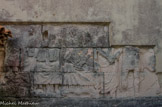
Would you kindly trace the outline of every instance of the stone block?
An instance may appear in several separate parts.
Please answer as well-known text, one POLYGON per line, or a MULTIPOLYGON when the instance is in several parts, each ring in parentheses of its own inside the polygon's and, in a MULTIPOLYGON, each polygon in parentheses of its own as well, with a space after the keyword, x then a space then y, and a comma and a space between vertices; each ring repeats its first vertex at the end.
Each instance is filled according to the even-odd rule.
POLYGON ((57 72, 38 72, 40 73, 35 73, 33 74, 34 82, 33 80, 32 94, 33 96, 46 97, 60 97, 62 80, 62 76, 61 73, 57 72))
POLYGON ((85 97, 96 98, 103 97, 103 73, 88 73, 76 72, 74 73, 64 73, 63 83, 62 90, 62 96, 65 97, 85 97))
POLYGON ((5 60, 5 66, 22 66, 23 60, 24 60, 23 55, 24 51, 23 53, 19 48, 12 48, 14 49, 10 49, 6 51, 5 60))
POLYGON ((112 33, 110 41, 112 45, 152 45, 156 44, 156 37, 161 35, 161 9, 162 5, 160 0, 156 1, 151 1, 147 2, 147 0, 143 1, 134 1, 126 0, 123 2, 114 2, 114 0, 108 0, 98 3, 90 1, 83 2, 74 0, 70 1, 61 2, 59 1, 54 1, 52 2, 49 0, 46 1, 38 0, 36 2, 31 0, 26 2, 20 1, 15 0, 9 1, 2 0, 1 3, 5 5, 1 5, 0 18, 1 22, 37 22, 61 22, 61 24, 64 22, 75 22, 79 23, 84 22, 90 22, 94 23, 101 22, 111 22, 112 28, 112 33), (5 8, 6 6, 11 7, 9 8, 5 8), (148 8, 152 6, 154 8, 148 8), (65 4, 69 4, 65 6, 64 7, 65 4), (36 6, 40 8, 38 8, 34 7, 36 6), (62 7, 63 8, 58 8, 58 7, 62 7))
POLYGON ((16 72, 16 73, 11 70, 11 71, 6 72, 4 78, 5 76, 4 80, 5 78, 5 84, 1 84, 0 93, 1 93, 0 96, 3 97, 29 97, 30 95, 31 79, 30 81, 31 77, 30 79, 30 73, 18 72, 16 72))
POLYGON ((140 70, 139 66, 140 58, 140 49, 136 47, 132 47, 128 46, 129 47, 125 47, 123 50, 122 61, 123 59, 122 63, 121 72, 121 88, 124 90, 129 87, 126 86, 128 86, 128 82, 127 78, 130 72, 136 73, 138 77, 138 74, 140 70))
POLYGON ((94 67, 95 71, 99 72, 103 72, 107 73, 112 72, 116 70, 117 70, 118 63, 122 63, 120 62, 119 62, 121 57, 122 49, 123 48, 95 48, 94 51, 94 67))
POLYGON ((117 93, 117 97, 126 97, 143 96, 154 96, 159 94, 160 92, 160 88, 157 75, 156 76, 155 69, 155 54, 153 49, 151 48, 143 48, 129 47, 125 47, 123 50, 122 61, 123 62, 121 68, 122 68, 121 75, 120 84, 119 89, 117 93), (127 51, 128 49, 129 48, 129 51, 127 51))
POLYGON ((47 42, 48 47, 68 47, 66 48, 73 47, 109 47, 108 36, 108 26, 97 25, 83 24, 77 25, 79 24, 66 24, 62 25, 51 25, 43 26, 44 42, 47 42))
POLYGON ((34 84, 59 84, 57 85, 62 84, 62 76, 60 72, 41 72, 37 73, 37 72, 33 74, 34 76, 34 84))
POLYGON ((144 96, 149 96, 158 95, 160 91, 158 80, 157 76, 155 72, 155 54, 153 49, 151 48, 140 48, 136 47, 126 46, 127 47, 115 48, 98 48, 94 49, 94 67, 96 72, 103 72, 104 74, 104 93, 105 97, 125 97, 144 96), (150 79, 148 81, 148 78, 152 78, 150 79))
MULTIPOLYGON (((24 59, 25 49, 27 47, 37 47, 41 44, 39 42, 41 39, 41 30, 39 25, 6 25, 7 28, 11 30, 14 36, 13 38, 9 38, 7 45, 6 51, 5 62, 5 66, 20 66, 22 67, 24 63, 24 59)), ((33 50, 30 50, 29 54, 27 55, 32 56, 33 53, 31 51, 33 50)))
POLYGON ((35 55, 35 48, 27 48, 27 53, 28 57, 34 57, 35 55))
POLYGON ((13 37, 14 38, 10 38, 8 42, 8 49, 12 49, 15 48, 20 49, 18 48, 33 47, 40 47, 41 43, 40 43, 42 39, 41 34, 41 26, 39 25, 6 25, 6 27, 12 31, 13 37))
POLYGON ((94 49, 94 63, 95 71, 98 72, 103 72, 104 74, 104 96, 107 97, 116 97, 118 86, 119 88, 120 78, 120 67, 122 63, 121 61, 122 55, 122 48, 98 48, 94 49))
POLYGON ((64 48, 63 50, 62 48, 61 57, 62 58, 61 61, 62 71, 65 72, 78 72, 76 71, 83 72, 93 72, 93 49, 91 48, 64 48))
POLYGON ((49 49, 48 58, 49 61, 52 62, 58 61, 60 56, 60 49, 49 49))
POLYGON ((25 60, 24 67, 24 71, 51 71, 55 72, 60 71, 60 49, 56 48, 28 48, 26 49, 25 60))
POLYGON ((46 53, 47 49, 39 49, 37 55, 37 61, 40 62, 46 62, 47 52, 46 53))

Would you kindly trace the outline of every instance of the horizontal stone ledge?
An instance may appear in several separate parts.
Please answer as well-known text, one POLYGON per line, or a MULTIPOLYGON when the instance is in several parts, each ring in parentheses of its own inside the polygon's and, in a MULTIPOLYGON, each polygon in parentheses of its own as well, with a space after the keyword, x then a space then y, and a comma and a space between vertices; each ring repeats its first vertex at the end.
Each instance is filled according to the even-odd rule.
POLYGON ((101 25, 105 26, 110 24, 110 22, 103 21, 105 22, 97 21, 92 22, 94 21, 91 22, 89 20, 88 22, 84 21, 76 21, 78 22, 72 21, 74 22, 68 21, 63 21, 59 22, 58 20, 57 22, 51 21, 53 22, 45 21, 0 21, 0 24, 3 25, 56 25, 71 24, 77 24, 82 25, 86 24, 93 25, 101 25))
POLYGON ((38 107, 49 107, 54 106, 63 107, 61 106, 71 107, 75 106, 80 107, 93 106, 106 107, 110 107, 118 105, 119 107, 132 106, 144 107, 149 106, 151 107, 162 106, 162 101, 161 103, 162 97, 162 96, 158 96, 154 97, 153 96, 151 97, 145 97, 127 98, 118 98, 114 99, 106 98, 88 98, 65 98, 59 97, 53 98, 55 97, 49 98, 50 97, 38 98, 25 97, 20 98, 8 97, 0 97, 0 100, 3 101, 10 102, 8 101, 16 102, 20 101, 27 102, 32 102, 37 103, 39 104, 35 106, 38 107))

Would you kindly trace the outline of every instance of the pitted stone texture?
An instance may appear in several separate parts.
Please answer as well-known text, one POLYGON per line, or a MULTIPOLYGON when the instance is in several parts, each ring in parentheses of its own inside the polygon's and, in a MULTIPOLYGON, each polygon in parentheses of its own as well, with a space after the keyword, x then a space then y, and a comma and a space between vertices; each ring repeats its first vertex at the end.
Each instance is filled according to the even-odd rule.
POLYGON ((94 52, 94 58, 95 62, 94 60, 95 71, 99 72, 103 72, 104 74, 104 95, 107 97, 116 97, 116 92, 119 86, 120 80, 120 76, 119 65, 120 67, 122 63, 121 60, 122 48, 96 48, 94 52))
POLYGON ((0 96, 3 97, 29 97, 30 95, 31 79, 30 81, 31 77, 30 79, 30 74, 26 72, 27 73, 19 72, 15 72, 11 70, 13 69, 9 67, 7 68, 8 70, 5 74, 5 82, 6 80, 5 84, 1 85, 0 92, 0 96))
POLYGON ((141 53, 140 56, 140 64, 141 62, 140 71, 141 69, 142 73, 140 73, 139 93, 138 96, 145 96, 149 95, 152 96, 159 95, 160 93, 160 87, 159 83, 158 78, 155 72, 155 62, 156 62, 155 58, 155 54, 153 49, 149 49, 148 48, 144 49, 141 49, 140 52, 141 53))
POLYGON ((108 26, 99 25, 81 24, 80 25, 76 24, 65 24, 63 25, 51 25, 43 26, 43 31, 44 43, 43 42, 42 46, 51 47, 109 47, 108 36, 108 26))
POLYGON ((104 95, 107 97, 125 97, 144 96, 149 96, 158 95, 160 92, 160 88, 155 70, 155 57, 154 50, 151 48, 142 48, 132 47, 128 46, 130 47, 116 48, 101 48, 96 48, 94 51, 94 61, 95 71, 102 72, 104 72, 104 95))
POLYGON ((74 73, 64 73, 63 86, 62 91, 63 91, 62 93, 63 97, 88 97, 95 98, 102 97, 103 95, 103 73, 88 73, 76 72, 74 73))
POLYGON ((75 22, 81 22, 79 21, 86 22, 111 22, 112 26, 111 44, 118 45, 152 45, 156 44, 156 40, 157 36, 161 37, 162 32, 161 31, 162 18, 161 11, 162 4, 160 0, 154 1, 150 1, 146 0, 142 1, 138 0, 134 1, 135 0, 126 0, 122 2, 114 1, 115 0, 95 1, 91 0, 87 1, 86 2, 73 0, 69 1, 61 1, 61 2, 57 0, 51 2, 51 0, 41 1, 43 0, 32 1, 34 0, 23 1, 11 0, 7 1, 5 0, 1 0, 1 4, 5 4, 0 6, 0 19, 2 23, 3 21, 10 22, 29 22, 75 22), (11 7, 9 8, 5 8, 6 6, 11 7), (66 6, 64 5, 67 4, 66 6), (148 7, 153 7, 151 8, 148 7))
POLYGON ((93 66, 93 49, 91 48, 64 48, 63 50, 62 48, 61 56, 62 60, 61 61, 62 67, 62 71, 65 72, 78 72, 76 71, 83 72, 93 72, 94 67, 93 66))
POLYGON ((14 38, 10 38, 8 42, 8 47, 11 48, 15 48, 20 49, 18 48, 33 47, 38 47, 42 44, 40 43, 42 39, 41 36, 41 26, 39 25, 6 25, 7 28, 11 30, 14 36, 14 38))
POLYGON ((118 67, 110 66, 116 64, 116 61, 118 61, 120 56, 121 56, 122 50, 122 48, 116 48, 118 49, 112 48, 95 48, 94 51, 94 65, 95 71, 101 72, 105 72, 106 73, 111 71, 115 71, 113 70, 117 68, 118 67))
POLYGON ((140 58, 141 62, 140 63, 140 67, 142 71, 146 70, 151 72, 155 72, 155 66, 156 62, 155 53, 153 49, 152 48, 148 49, 150 48, 144 48, 146 49, 141 49, 140 52, 140 58))
POLYGON ((9 50, 8 48, 6 53, 5 60, 5 66, 11 66, 16 67, 20 67, 23 63, 24 58, 23 55, 24 51, 23 53, 19 48, 10 48, 9 50))
POLYGON ((36 73, 32 74, 34 75, 34 80, 32 90, 33 96, 46 97, 60 97, 60 92, 62 81, 62 75, 58 72, 38 72, 40 73, 36 73))
MULTIPOLYGON (((139 49, 133 47, 131 50, 133 51, 128 51, 129 53, 133 53, 131 54, 127 57, 124 57, 126 54, 122 54, 124 55, 122 60, 123 63, 127 58, 129 60, 131 65, 130 68, 128 65, 130 64, 122 64, 122 69, 121 76, 122 80, 121 83, 121 87, 120 91, 118 95, 123 97, 124 93, 126 93, 125 97, 126 96, 148 96, 158 95, 160 91, 160 87, 159 85, 157 76, 154 71, 155 71, 155 57, 154 50, 150 48, 151 49, 147 48, 139 49), (127 88, 129 87, 133 87, 132 89, 128 94, 126 90, 132 88, 127 88), (136 64, 135 62, 133 68, 132 66, 132 61, 137 62, 136 64), (132 80, 132 84, 128 84, 131 82, 132 80), (132 92, 134 92, 134 95, 133 94, 131 95, 132 92), (139 51, 134 51, 134 50, 138 50, 139 51), (133 56, 131 57, 129 57, 129 56, 133 56), (150 79, 147 78, 151 77, 150 78, 150 79), (134 69, 129 69, 132 68, 134 69), (131 75, 133 76, 130 76, 131 75), (132 85, 133 83, 133 86, 132 85)), ((126 49, 124 49, 123 53, 127 53, 127 46, 126 49)))
POLYGON ((62 75, 58 72, 40 72, 38 73, 34 73, 34 84, 61 84, 62 82, 62 75))
POLYGON ((12 31, 14 36, 14 38, 10 38, 8 41, 8 42, 6 50, 5 62, 5 66, 20 66, 22 67, 24 63, 24 55, 25 47, 36 47, 40 45, 40 43, 39 43, 41 39, 41 27, 38 25, 7 25, 6 27, 12 31))
MULTIPOLYGON (((132 72, 136 74, 133 76, 137 76, 137 77, 134 77, 138 79, 138 78, 138 74, 140 70, 139 66, 140 54, 139 56, 140 49, 135 47, 125 47, 123 50, 123 54, 122 59, 123 57, 121 72, 121 88, 124 90, 128 88, 127 85, 128 87, 128 82, 127 78, 130 72, 132 72)), ((139 82, 138 80, 137 81, 139 82)), ((138 90, 138 87, 137 88, 138 90)))
POLYGON ((26 51, 26 56, 24 66, 24 71, 51 71, 55 72, 60 71, 60 49, 56 48, 27 48, 26 51))

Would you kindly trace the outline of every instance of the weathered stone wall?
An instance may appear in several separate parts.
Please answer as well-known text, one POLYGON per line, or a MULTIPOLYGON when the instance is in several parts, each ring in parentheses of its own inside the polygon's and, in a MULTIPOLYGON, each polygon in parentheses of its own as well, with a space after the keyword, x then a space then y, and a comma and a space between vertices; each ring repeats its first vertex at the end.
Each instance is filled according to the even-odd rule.
POLYGON ((80 24, 76 23, 56 24, 30 25, 31 24, 19 25, 4 25, 13 32, 14 38, 9 39, 6 51, 4 70, 5 78, 3 84, 1 84, 1 97, 4 98, 12 97, 33 98, 80 98, 115 98, 136 97, 153 96, 157 96, 161 95, 161 92, 157 74, 156 75, 155 63, 156 61, 155 56, 154 47, 149 45, 143 46, 110 46, 109 33, 109 23, 98 23, 85 23, 80 24))
POLYGON ((1 0, 0 9, 0 24, 11 30, 14 36, 13 38, 9 39, 6 50, 5 63, 3 67, 5 77, 2 84, 0 84, 0 96, 3 98, 13 97, 32 98, 54 98, 58 99, 63 98, 108 98, 117 98, 155 96, 161 95, 162 81, 162 68, 161 64, 162 56, 161 44, 162 38, 162 30, 161 26, 162 18, 161 10, 162 4, 161 0, 77 0, 66 0, 62 1, 58 0, 1 0))

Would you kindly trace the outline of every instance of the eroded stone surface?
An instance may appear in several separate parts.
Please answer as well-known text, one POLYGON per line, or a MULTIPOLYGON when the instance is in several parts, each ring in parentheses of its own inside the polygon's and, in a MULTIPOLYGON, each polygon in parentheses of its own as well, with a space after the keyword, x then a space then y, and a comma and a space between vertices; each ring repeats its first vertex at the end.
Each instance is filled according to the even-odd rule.
POLYGON ((94 69, 93 64, 93 49, 91 48, 66 48, 65 50, 65 47, 62 51, 61 58, 62 56, 62 68, 63 72, 76 72, 78 71, 83 72, 93 72, 94 69))
POLYGON ((118 49, 112 48, 106 48, 100 49, 102 48, 97 48, 94 53, 95 57, 94 56, 95 63, 94 61, 95 70, 98 72, 103 72, 104 74, 104 94, 105 96, 114 97, 116 96, 116 92, 119 86, 120 78, 120 70, 119 72, 120 68, 119 68, 121 65, 121 60, 122 48, 116 48, 118 49))
MULTIPOLYGON (((139 53, 140 49, 135 47, 125 47, 123 50, 123 55, 122 59, 123 57, 121 72, 121 88, 124 90, 128 88, 128 82, 130 82, 126 79, 130 76, 128 76, 130 72, 131 72, 135 73, 132 75, 136 76, 134 77, 138 79, 139 78, 138 74, 140 70, 139 67, 139 59, 140 61, 139 57, 139 53)), ((138 88, 139 87, 136 87, 136 92, 138 88)), ((138 81, 137 84, 138 84, 139 81, 137 80, 138 81)), ((138 85, 134 85, 137 86, 138 86, 138 85)))
POLYGON ((62 91, 63 89, 63 94, 62 92, 63 97, 90 97, 95 98, 104 96, 103 95, 103 73, 88 73, 77 72, 73 73, 64 73, 63 86, 62 91))
POLYGON ((37 73, 34 73, 34 84, 61 84, 62 82, 62 77, 60 73, 58 72, 41 72, 37 73))
POLYGON ((31 77, 30 79, 30 74, 26 72, 27 73, 20 72, 16 72, 11 69, 13 68, 7 67, 7 71, 4 76, 5 78, 4 77, 5 81, 5 84, 2 84, 0 90, 0 94, 1 92, 0 96, 3 97, 29 97, 30 95, 31 79, 30 81, 31 77))
POLYGON ((43 26, 43 32, 44 42, 47 42, 43 44, 45 45, 43 46, 54 47, 109 47, 108 36, 108 26, 94 25, 85 25, 87 24, 81 25, 73 24, 69 24, 67 25, 65 24, 60 26, 54 25, 43 26))
POLYGON ((60 59, 59 61, 60 57, 59 59, 60 55, 60 49, 56 48, 51 49, 47 48, 27 48, 26 51, 26 56, 24 66, 24 71, 51 71, 56 72, 60 70, 60 59))
POLYGON ((5 26, 13 32, 14 38, 9 39, 6 50, 5 62, 5 66, 17 66, 22 67, 24 63, 24 59, 25 49, 27 47, 36 47, 40 45, 40 43, 39 43, 41 39, 41 29, 39 28, 42 28, 38 25, 8 25, 9 26, 5 26))
MULTIPOLYGON (((30 26, 24 25, 20 28, 24 33, 15 29, 20 27, 20 26, 9 26, 15 33, 15 38, 11 39, 8 44, 7 52, 5 60, 5 71, 9 71, 16 73, 23 72, 31 72, 31 77, 30 82, 32 82, 31 88, 27 86, 22 86, 21 92, 24 93, 22 96, 28 95, 26 91, 31 90, 30 94, 37 97, 87 97, 96 98, 104 96, 107 97, 114 97, 112 98, 125 97, 148 96, 159 95, 160 91, 160 87, 158 81, 157 76, 155 73, 155 55, 154 50, 150 47, 135 47, 131 46, 109 47, 108 38, 108 27, 104 25, 72 24, 63 24, 59 25, 43 25, 42 34, 41 31, 40 26, 34 25, 30 26)), ((8 85, 4 84, 4 88, 9 87, 5 89, 7 90, 11 88, 8 85)), ((4 83, 7 83, 8 79, 6 78, 0 78, 4 80, 4 83)), ((22 80, 26 77, 21 77, 22 80)), ((20 80, 16 78, 15 81, 20 80)), ((5 73, 2 74, 5 76, 5 73)), ((15 96, 19 96, 19 94, 15 96)))
POLYGON ((107 48, 101 49, 97 49, 95 50, 97 54, 94 56, 96 65, 97 65, 96 70, 100 72, 104 72, 104 87, 105 89, 104 93, 105 96, 114 97, 126 97, 143 96, 158 95, 160 91, 160 87, 158 81, 157 76, 155 73, 155 55, 153 49, 145 48, 129 47, 125 47, 123 48, 117 48, 105 49, 107 48), (148 80, 149 76, 151 78, 148 80))
POLYGON ((32 92, 34 96, 47 97, 60 97, 61 93, 60 95, 60 91, 62 82, 62 75, 58 72, 38 72, 40 73, 35 73, 33 74, 34 78, 32 90, 32 92))
POLYGON ((41 34, 41 26, 39 25, 6 25, 6 27, 12 31, 14 36, 14 38, 9 39, 8 46, 8 48, 15 48, 20 49, 18 48, 33 47, 38 47, 42 44, 40 43, 42 39, 41 34))

